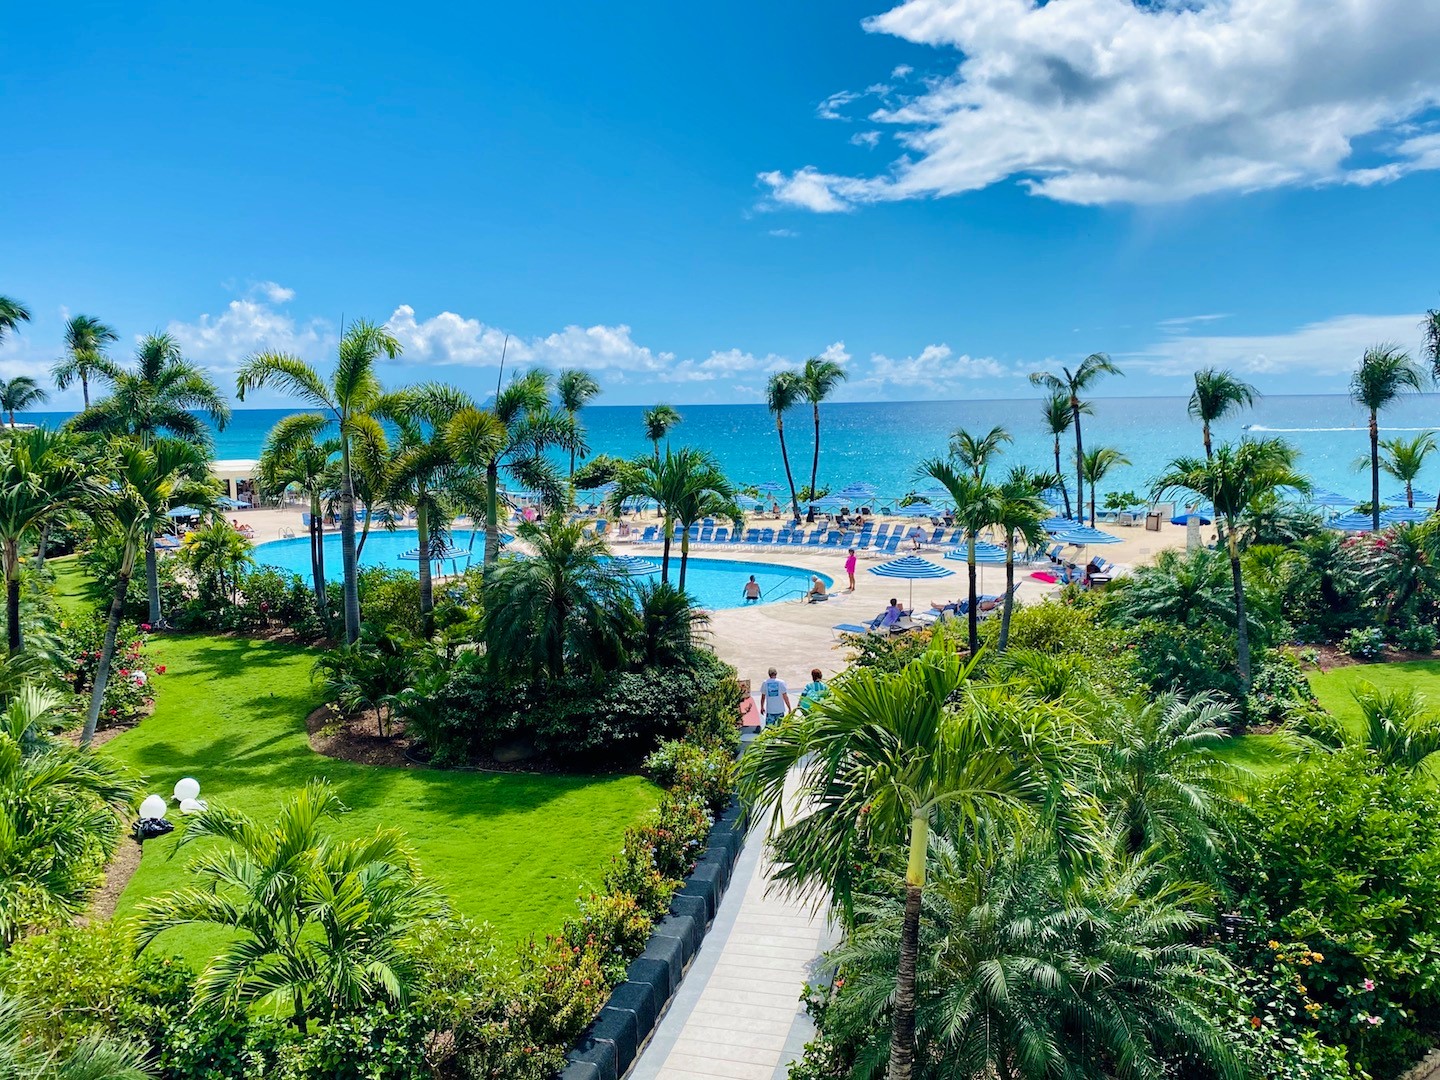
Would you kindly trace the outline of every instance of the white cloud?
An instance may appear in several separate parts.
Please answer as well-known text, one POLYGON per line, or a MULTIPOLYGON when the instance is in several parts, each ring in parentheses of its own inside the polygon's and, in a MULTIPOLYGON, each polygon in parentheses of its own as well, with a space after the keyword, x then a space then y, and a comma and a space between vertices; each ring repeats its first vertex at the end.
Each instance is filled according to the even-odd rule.
POLYGON ((1420 313, 1392 315, 1344 315, 1304 325, 1290 332, 1265 335, 1178 335, 1162 339, 1123 357, 1122 367, 1162 375, 1186 376, 1203 367, 1225 367, 1247 375, 1303 374, 1305 381, 1289 387, 1285 392, 1296 393, 1313 392, 1316 379, 1349 375, 1367 347, 1382 342, 1396 342, 1412 350, 1419 337, 1420 313))
POLYGON ((273 281, 264 281, 253 284, 251 291, 252 295, 258 295, 263 297, 272 304, 282 304, 287 303, 295 297, 295 290, 281 285, 273 281))
POLYGON ((913 66, 906 64, 900 64, 893 68, 891 72, 891 78, 898 80, 906 78, 913 73, 913 66))
POLYGON ((795 238, 800 235, 798 231, 787 228, 776 228, 768 231, 768 235, 779 238, 795 238))
POLYGON ((817 108, 817 114, 820 118, 830 120, 848 120, 849 118, 839 111, 845 106, 859 99, 863 95, 853 91, 843 91, 831 95, 823 101, 817 108))
POLYGON ((833 362, 843 367, 852 359, 851 354, 846 350, 844 340, 831 343, 819 354, 819 358, 825 360, 833 362))
POLYGON ((847 384, 846 397, 860 399, 898 389, 923 392, 926 397, 942 398, 964 384, 973 384, 973 380, 1015 378, 1019 374, 991 357, 973 357, 968 354, 955 355, 950 346, 942 343, 928 345, 917 355, 896 359, 880 353, 872 354, 864 376, 847 384))
POLYGON ((878 130, 870 130, 853 134, 849 141, 853 144, 870 148, 877 146, 881 138, 882 133, 878 130))
MULTIPOLYGON (((910 0, 864 23, 867 30, 959 52, 957 68, 948 77, 929 79, 917 97, 873 109, 870 121, 894 126, 906 151, 883 176, 847 177, 808 167, 759 175, 775 203, 832 213, 854 204, 957 194, 1016 177, 1037 195, 1073 203, 1160 202, 1211 193, 1330 183, 1374 184, 1440 166, 1440 133, 1430 112, 1440 105, 1440 19, 1431 0, 1352 0, 1317 4, 1310 0, 1048 0, 910 0)), ((858 100, 840 93, 826 100, 830 113, 858 100)))
MULTIPOLYGON (((275 310, 267 300, 246 298, 232 300, 220 315, 203 314, 193 321, 170 321, 165 330, 177 339, 186 355, 207 366, 224 370, 233 369, 249 354, 262 350, 292 353, 311 360, 323 359, 335 342, 334 328, 321 318, 300 322, 291 316, 275 310)), ((277 293, 293 295, 293 291, 276 286, 277 293)))

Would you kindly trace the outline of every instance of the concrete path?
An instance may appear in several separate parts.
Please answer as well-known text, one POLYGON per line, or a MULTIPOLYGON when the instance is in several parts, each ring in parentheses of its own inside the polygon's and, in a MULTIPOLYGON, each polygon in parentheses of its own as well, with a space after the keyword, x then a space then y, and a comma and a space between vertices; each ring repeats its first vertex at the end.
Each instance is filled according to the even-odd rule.
POLYGON ((778 894, 765 895, 770 871, 762 825, 751 833, 711 929, 668 1010, 629 1074, 630 1080, 681 1080, 711 1077, 739 1080, 785 1080, 790 1062, 798 1059, 814 1030, 799 1001, 804 985, 814 977, 819 956, 833 941, 824 916, 778 894))

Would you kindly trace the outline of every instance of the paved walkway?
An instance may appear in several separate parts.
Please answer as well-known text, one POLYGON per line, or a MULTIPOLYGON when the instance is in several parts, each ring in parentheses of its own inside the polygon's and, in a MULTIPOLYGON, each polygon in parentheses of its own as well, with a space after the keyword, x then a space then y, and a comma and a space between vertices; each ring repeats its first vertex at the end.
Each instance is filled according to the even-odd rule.
POLYGON ((629 1074, 630 1080, 679 1080, 712 1077, 740 1080, 785 1080, 790 1062, 798 1059, 814 1030, 799 1001, 804 984, 813 978, 820 954, 833 943, 825 918, 776 893, 766 895, 770 865, 765 849, 763 825, 752 831, 711 929, 661 1023, 629 1074))

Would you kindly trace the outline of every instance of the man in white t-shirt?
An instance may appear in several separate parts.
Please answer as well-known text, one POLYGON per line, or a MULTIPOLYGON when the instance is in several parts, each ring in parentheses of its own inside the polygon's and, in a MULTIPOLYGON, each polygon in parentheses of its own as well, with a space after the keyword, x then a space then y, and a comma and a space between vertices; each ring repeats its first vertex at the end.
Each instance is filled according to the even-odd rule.
POLYGON ((773 667, 768 670, 768 678, 762 682, 760 689, 764 719, 766 727, 777 722, 790 711, 791 706, 788 694, 788 685, 777 677, 777 670, 773 667))

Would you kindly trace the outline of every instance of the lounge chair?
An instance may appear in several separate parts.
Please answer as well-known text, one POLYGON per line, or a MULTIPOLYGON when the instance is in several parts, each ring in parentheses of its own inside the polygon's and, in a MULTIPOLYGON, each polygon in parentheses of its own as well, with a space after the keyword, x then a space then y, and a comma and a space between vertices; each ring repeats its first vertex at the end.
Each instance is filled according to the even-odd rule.
POLYGON ((816 547, 820 546, 824 536, 824 530, 821 528, 816 528, 810 535, 806 542, 806 546, 811 547, 816 547))
POLYGON ((778 532, 775 539, 775 545, 778 546, 784 545, 788 546, 791 541, 791 530, 787 527, 783 527, 778 532))
POLYGON ((832 633, 837 637, 842 637, 847 635, 866 636, 871 632, 871 628, 863 625, 851 623, 843 623, 832 626, 832 633))
POLYGON ((759 543, 760 531, 758 528, 749 528, 746 532, 742 542, 747 545, 754 545, 759 543))
POLYGON ((775 532, 774 528, 763 528, 759 534, 758 543, 762 546, 768 546, 774 544, 775 532))
POLYGON ((878 526, 875 535, 875 541, 877 544, 888 537, 889 531, 891 527, 887 522, 878 526))
POLYGON ((714 535, 714 527, 706 526, 701 528, 698 540, 700 544, 708 544, 712 543, 714 535))
POLYGON ((729 541, 729 528, 721 526, 715 529, 712 539, 712 544, 716 546, 728 545, 729 541))
POLYGON ((645 527, 637 542, 640 543, 648 544, 657 542, 659 529, 655 526, 651 525, 645 527))

